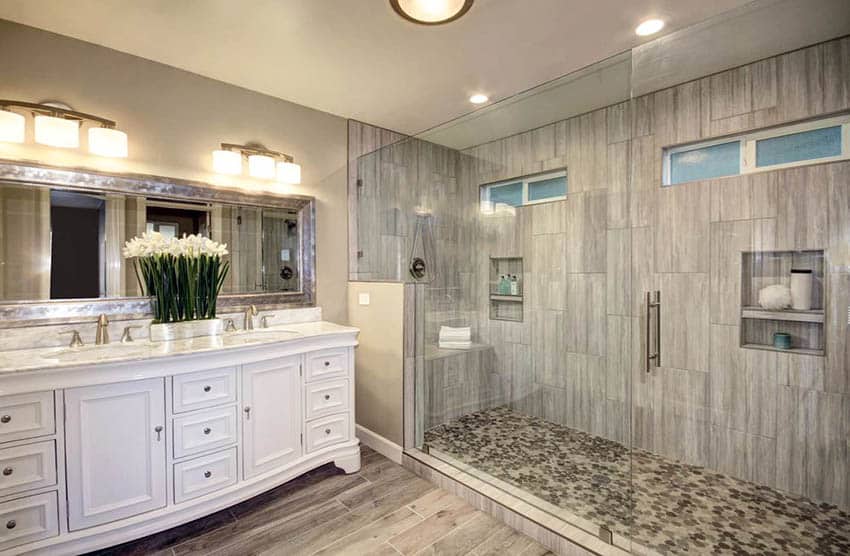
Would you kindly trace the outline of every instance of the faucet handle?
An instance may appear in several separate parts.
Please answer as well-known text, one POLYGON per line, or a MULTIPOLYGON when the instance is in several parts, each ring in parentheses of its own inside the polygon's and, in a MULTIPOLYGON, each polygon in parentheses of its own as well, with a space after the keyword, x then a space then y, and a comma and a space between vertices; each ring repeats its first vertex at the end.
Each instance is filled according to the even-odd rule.
POLYGON ((63 332, 67 334, 72 334, 71 340, 69 344, 69 347, 73 348, 85 346, 81 338, 78 330, 74 329, 74 330, 63 332))
POLYGON ((131 335, 131 329, 139 329, 143 327, 139 325, 128 325, 130 326, 125 326, 120 341, 122 343, 129 343, 134 341, 131 335))
POLYGON ((261 327, 264 328, 268 328, 269 324, 268 323, 269 319, 273 319, 277 316, 274 314, 266 314, 261 317, 261 327))
POLYGON ((252 304, 249 310, 252 315, 255 316, 258 314, 258 310, 256 306, 257 305, 252 304))
POLYGON ((233 332, 237 330, 233 319, 232 318, 228 318, 224 320, 225 326, 224 331, 227 332, 233 332))

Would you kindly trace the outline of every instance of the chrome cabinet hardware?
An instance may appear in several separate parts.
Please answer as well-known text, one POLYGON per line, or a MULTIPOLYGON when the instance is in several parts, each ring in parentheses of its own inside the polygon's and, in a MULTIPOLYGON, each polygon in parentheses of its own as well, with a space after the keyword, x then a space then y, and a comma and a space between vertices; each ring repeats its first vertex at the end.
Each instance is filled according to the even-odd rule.
POLYGON ((204 472, 204 477, 206 478, 210 478, 212 476, 212 472, 208 470, 204 472))
POLYGON ((69 347, 73 348, 82 347, 84 344, 81 338, 78 330, 70 330, 72 331, 64 332, 72 335, 70 340, 69 347))
POLYGON ((6 424, 10 422, 11 420, 11 416, 9 415, 2 415, 4 416, 0 417, 0 423, 6 424))
POLYGON ((7 520, 6 527, 8 529, 13 529, 15 528, 17 524, 15 520, 9 520, 8 522, 7 520))
POLYGON ((657 367, 661 365, 661 300, 660 291, 646 292, 646 308, 645 349, 646 353, 645 366, 645 372, 650 373, 652 368, 657 367), (655 312, 655 341, 654 352, 652 348, 653 344, 652 339, 652 313, 655 312))
POLYGON ((325 367, 329 367, 330 365, 330 361, 324 361, 324 365, 325 367))
POLYGON ((125 326, 120 341, 122 343, 129 343, 134 341, 134 340, 131 334, 131 329, 139 329, 143 326, 135 325, 131 325, 129 326, 125 326))
POLYGON ((243 408, 244 413, 246 414, 246 418, 249 419, 250 419, 251 406, 250 408, 250 406, 243 408))
POLYGON ((328 428, 324 430, 326 435, 330 435, 332 431, 330 430, 332 429, 328 428))
POLYGON ((208 435, 211 433, 211 429, 210 427, 206 427, 203 429, 203 433, 206 435, 208 435))
POLYGON ((203 387, 203 391, 205 392, 209 392, 211 391, 211 387, 210 385, 206 385, 203 387))
POLYGON ((12 467, 7 467, 3 469, 2 473, 4 476, 8 476, 12 475, 14 470, 13 469, 12 467))
POLYGON ((161 439, 161 433, 163 430, 163 426, 159 425, 157 425, 154 429, 157 435, 157 441, 160 441, 161 439))

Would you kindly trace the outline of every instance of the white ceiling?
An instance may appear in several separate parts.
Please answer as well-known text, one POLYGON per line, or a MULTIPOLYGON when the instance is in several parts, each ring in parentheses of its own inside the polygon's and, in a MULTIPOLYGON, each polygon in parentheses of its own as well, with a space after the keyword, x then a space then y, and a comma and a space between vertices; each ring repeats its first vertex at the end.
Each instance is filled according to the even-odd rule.
POLYGON ((496 101, 640 44, 633 30, 639 21, 652 16, 668 20, 664 34, 750 2, 740 0, 477 0, 466 16, 445 26, 420 26, 405 21, 393 12, 387 0, 3 0, 0 4, 0 17, 88 41, 311 107, 410 134, 414 134, 471 111, 467 96, 480 90, 496 101))

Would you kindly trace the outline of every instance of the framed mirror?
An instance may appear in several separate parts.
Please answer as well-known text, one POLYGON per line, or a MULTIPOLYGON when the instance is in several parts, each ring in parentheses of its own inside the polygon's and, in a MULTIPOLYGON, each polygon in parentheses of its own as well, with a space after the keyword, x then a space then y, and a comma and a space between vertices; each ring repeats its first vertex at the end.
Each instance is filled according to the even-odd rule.
POLYGON ((313 197, 257 194, 200 183, 152 176, 106 174, 0 161, 0 313, 5 321, 64 319, 102 313, 114 315, 139 315, 147 312, 148 298, 143 296, 133 265, 121 254, 126 240, 154 230, 168 237, 198 234, 228 245, 231 266, 219 300, 223 311, 253 304, 273 308, 313 305, 314 299, 314 201, 313 197))

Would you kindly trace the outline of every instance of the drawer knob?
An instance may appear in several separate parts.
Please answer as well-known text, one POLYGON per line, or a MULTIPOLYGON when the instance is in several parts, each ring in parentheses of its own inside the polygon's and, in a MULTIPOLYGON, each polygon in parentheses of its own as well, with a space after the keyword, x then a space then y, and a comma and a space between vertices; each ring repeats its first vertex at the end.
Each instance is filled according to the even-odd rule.
POLYGON ((11 416, 9 415, 2 415, 4 416, 0 417, 0 422, 4 423, 9 423, 11 420, 11 416))
POLYGON ((324 364, 325 367, 329 367, 330 365, 330 361, 325 361, 324 364))
POLYGON ((210 392, 211 390, 211 386, 209 385, 207 385, 203 387, 203 391, 206 392, 210 392))
POLYGON ((324 430, 326 435, 330 435, 332 431, 330 430, 332 429, 328 428, 324 430))
POLYGON ((210 471, 205 471, 204 473, 204 477, 206 478, 210 478, 212 476, 212 472, 210 471))
POLYGON ((325 401, 330 400, 331 397, 330 394, 325 394, 324 397, 325 401))
POLYGON ((9 467, 7 467, 3 469, 2 473, 5 477, 6 476, 12 475, 13 471, 13 468, 9 467))
POLYGON ((206 435, 209 435, 211 432, 211 428, 207 427, 203 429, 203 433, 206 435))
POLYGON ((7 520, 6 527, 8 529, 14 529, 16 526, 17 525, 15 520, 9 520, 8 522, 7 520))

